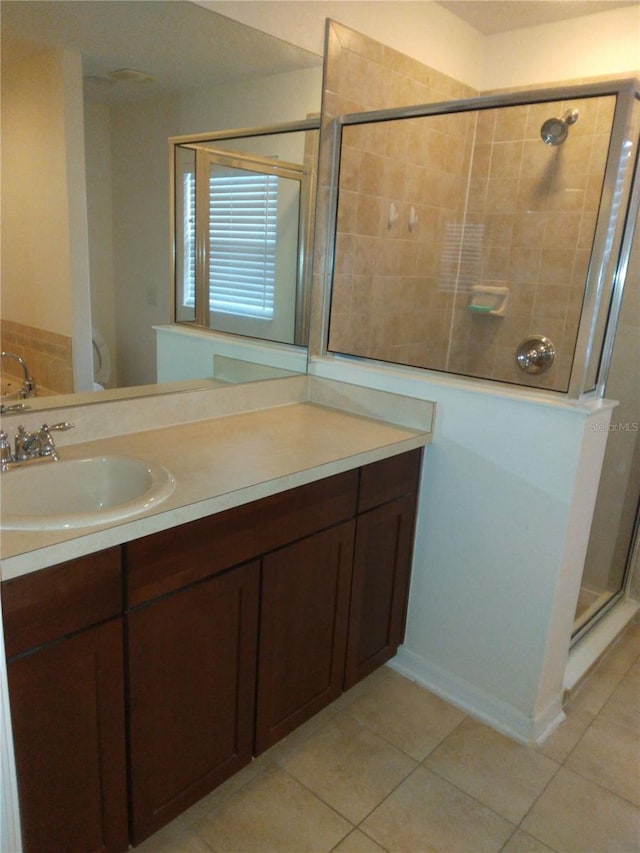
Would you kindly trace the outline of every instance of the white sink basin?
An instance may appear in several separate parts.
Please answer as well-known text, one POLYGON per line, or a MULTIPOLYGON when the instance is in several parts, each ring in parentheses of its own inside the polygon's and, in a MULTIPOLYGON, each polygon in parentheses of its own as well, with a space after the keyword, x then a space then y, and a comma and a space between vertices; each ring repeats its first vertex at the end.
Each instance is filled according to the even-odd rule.
POLYGON ((173 491, 175 484, 174 478, 168 470, 138 458, 119 455, 108 455, 77 459, 30 463, 3 473, 0 480, 0 525, 2 529, 25 530, 45 530, 74 528, 121 520, 148 510, 166 499, 173 491))

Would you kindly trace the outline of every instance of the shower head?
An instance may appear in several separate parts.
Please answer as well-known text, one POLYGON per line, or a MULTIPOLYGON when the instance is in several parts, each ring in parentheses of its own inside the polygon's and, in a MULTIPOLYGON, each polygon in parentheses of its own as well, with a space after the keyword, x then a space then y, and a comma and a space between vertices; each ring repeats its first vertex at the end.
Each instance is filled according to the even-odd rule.
POLYGON ((567 138, 569 126, 573 125, 578 121, 579 115, 579 111, 574 109, 566 111, 562 118, 550 118, 543 123, 540 133, 542 139, 546 144, 554 146, 560 145, 567 138))

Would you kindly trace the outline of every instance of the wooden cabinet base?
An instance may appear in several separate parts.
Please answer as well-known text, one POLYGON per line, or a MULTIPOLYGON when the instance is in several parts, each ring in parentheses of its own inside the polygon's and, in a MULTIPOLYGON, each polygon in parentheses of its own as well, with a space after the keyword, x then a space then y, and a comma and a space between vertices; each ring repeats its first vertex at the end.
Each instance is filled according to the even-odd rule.
POLYGON ((120 853, 148 837, 394 655, 404 633, 421 450, 386 459, 101 552, 3 583, 4 628, 25 853, 120 853))
POLYGON ((258 617, 259 562, 252 562, 159 600, 128 615, 131 784, 133 843, 138 844, 252 760, 256 646, 258 617))
POLYGON ((358 517, 354 561, 349 632, 345 670, 344 688, 348 689, 393 657, 404 636, 411 566, 415 510, 415 499, 412 494, 366 512, 358 517))
POLYGON ((19 792, 24 853, 119 853, 128 849, 127 805, 122 664, 122 623, 117 619, 8 662, 8 675, 19 792))
POLYGON ((292 731, 340 695, 342 688, 353 552, 354 525, 352 521, 312 536, 277 551, 264 558, 263 569, 255 750, 257 755, 292 731))

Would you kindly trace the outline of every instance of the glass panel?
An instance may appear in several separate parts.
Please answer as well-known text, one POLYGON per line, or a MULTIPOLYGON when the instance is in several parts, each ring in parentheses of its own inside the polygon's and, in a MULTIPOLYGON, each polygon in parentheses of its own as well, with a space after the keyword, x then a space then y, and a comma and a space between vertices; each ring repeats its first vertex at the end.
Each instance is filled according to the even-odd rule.
POLYGON ((608 153, 616 99, 615 95, 347 125, 343 126, 329 350, 409 365, 567 392, 608 153), (544 336, 553 342, 556 354, 551 370, 537 374, 524 373, 515 358, 519 345, 532 336, 544 336), (542 141, 545 124, 549 141, 542 141))
POLYGON ((575 631, 580 633, 614 597, 622 592, 633 540, 633 535, 640 502, 640 230, 637 226, 631 248, 625 286, 605 392, 607 398, 620 401, 613 412, 608 431, 607 443, 576 614, 575 631))

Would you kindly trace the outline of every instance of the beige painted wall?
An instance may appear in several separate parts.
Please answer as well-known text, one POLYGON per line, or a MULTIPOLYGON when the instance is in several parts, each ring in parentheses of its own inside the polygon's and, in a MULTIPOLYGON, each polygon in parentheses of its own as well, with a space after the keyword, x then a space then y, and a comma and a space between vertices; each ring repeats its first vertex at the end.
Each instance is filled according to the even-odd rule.
POLYGON ((326 17, 334 19, 417 60, 480 90, 498 89, 594 76, 631 73, 640 67, 640 6, 623 8, 541 26, 527 28, 493 36, 484 36, 434 2, 409 2, 362 0, 355 2, 274 0, 248 3, 243 0, 196 0, 199 4, 321 54, 326 17))
POLYGON ((82 103, 81 58, 68 52, 43 51, 30 58, 3 67, 2 90, 2 285, 0 309, 6 346, 26 360, 39 392, 48 391, 65 393, 71 390, 88 390, 91 381, 89 311, 89 291, 84 180, 84 150, 82 136, 82 103))
POLYGON ((71 254, 66 162, 67 150, 65 115, 63 54, 48 51, 3 69, 2 96, 2 317, 13 321, 70 336, 72 332, 72 301, 69 283, 71 276, 71 254))

